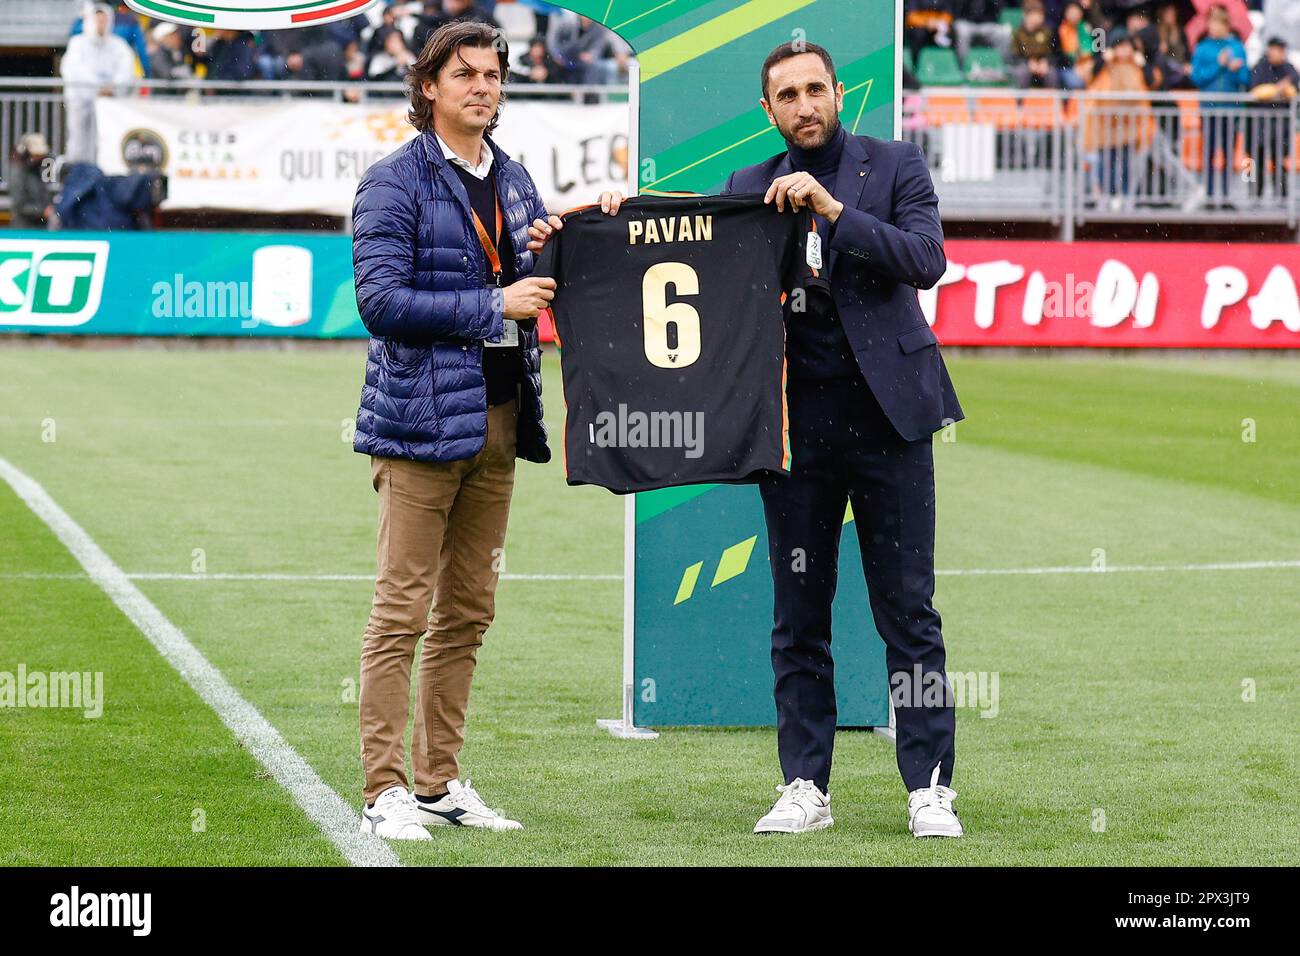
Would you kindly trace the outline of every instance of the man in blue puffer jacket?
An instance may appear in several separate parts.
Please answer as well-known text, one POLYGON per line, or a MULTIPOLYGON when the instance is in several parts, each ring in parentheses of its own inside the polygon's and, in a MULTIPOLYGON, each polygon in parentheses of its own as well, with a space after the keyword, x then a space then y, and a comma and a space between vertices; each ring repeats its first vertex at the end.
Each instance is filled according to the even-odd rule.
POLYGON ((542 414, 540 358, 535 316, 553 298, 554 279, 530 277, 536 254, 561 220, 548 216, 531 177, 487 136, 496 128, 508 58, 505 41, 493 26, 455 20, 435 32, 408 73, 411 102, 408 118, 421 135, 371 167, 358 186, 353 209, 353 256, 359 313, 371 336, 354 442, 354 450, 371 456, 373 484, 379 495, 378 576, 362 649, 359 707, 365 805, 361 829, 389 838, 428 840, 427 826, 469 826, 498 830, 519 829, 521 825, 488 808, 460 774, 458 761, 477 650, 492 619, 517 457, 539 463, 550 460, 542 414), (414 648, 424 634, 413 739, 414 793, 408 789, 403 748, 414 648))

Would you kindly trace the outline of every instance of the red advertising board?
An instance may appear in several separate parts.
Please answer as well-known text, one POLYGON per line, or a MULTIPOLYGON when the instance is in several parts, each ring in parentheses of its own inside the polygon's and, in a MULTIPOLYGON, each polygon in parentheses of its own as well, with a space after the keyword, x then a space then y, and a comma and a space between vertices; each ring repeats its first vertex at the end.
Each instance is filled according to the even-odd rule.
MULTIPOLYGON (((918 292, 922 309, 941 343, 948 345, 1200 348, 1300 348, 1300 305, 1295 278, 1300 275, 1300 246, 1291 244, 1164 243, 949 240, 944 244, 949 268, 939 286, 918 292)), ((554 340, 550 313, 543 312, 539 328, 544 342, 554 340)))
POLYGON ((1163 243, 949 240, 945 245, 949 269, 938 287, 918 292, 923 310, 941 343, 951 345, 1241 348, 1300 348, 1300 306, 1295 279, 1300 273, 1300 246, 1287 244, 1163 243))

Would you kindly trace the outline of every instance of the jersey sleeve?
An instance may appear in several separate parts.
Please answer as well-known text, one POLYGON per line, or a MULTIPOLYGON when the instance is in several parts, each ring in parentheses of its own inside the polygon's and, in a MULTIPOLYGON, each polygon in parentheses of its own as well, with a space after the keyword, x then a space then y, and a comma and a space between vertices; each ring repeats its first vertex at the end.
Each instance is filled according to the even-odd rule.
POLYGON ((535 277, 554 278, 559 285, 560 279, 561 248, 563 237, 563 230, 553 234, 546 243, 536 261, 531 275, 535 277))
POLYGON ((810 210, 805 207, 792 216, 783 213, 792 220, 782 236, 784 247, 780 261, 782 290, 787 292, 820 284, 817 280, 822 276, 821 264, 824 253, 824 238, 817 233, 814 218, 810 210))

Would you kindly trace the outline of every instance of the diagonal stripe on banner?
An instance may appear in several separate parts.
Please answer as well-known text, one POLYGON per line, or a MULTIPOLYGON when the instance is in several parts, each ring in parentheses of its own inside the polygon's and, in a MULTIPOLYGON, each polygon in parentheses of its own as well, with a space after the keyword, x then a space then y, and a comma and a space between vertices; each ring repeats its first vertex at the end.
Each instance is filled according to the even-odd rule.
POLYGON ((806 6, 813 4, 817 0, 751 0, 745 4, 646 50, 638 56, 643 84, 763 26, 806 6))

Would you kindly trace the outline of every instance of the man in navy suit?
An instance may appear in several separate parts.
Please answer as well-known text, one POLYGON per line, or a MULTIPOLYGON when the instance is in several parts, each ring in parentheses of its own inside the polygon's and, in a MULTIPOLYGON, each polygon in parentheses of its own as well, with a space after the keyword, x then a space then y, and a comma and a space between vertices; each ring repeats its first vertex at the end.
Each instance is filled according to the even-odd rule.
POLYGON ((754 832, 804 832, 832 825, 828 786, 837 715, 831 649, 831 609, 837 581, 838 548, 847 503, 851 503, 873 617, 884 640, 896 721, 898 767, 909 792, 908 827, 917 836, 962 836, 953 806, 954 714, 951 688, 947 680, 940 616, 933 606, 935 500, 932 433, 964 417, 934 336, 920 310, 916 289, 934 287, 947 268, 937 201, 924 156, 916 145, 849 134, 839 122, 844 96, 829 53, 813 43, 801 42, 777 47, 763 63, 761 104, 786 141, 786 152, 731 174, 726 192, 761 193, 779 209, 811 207, 820 239, 810 239, 809 264, 823 265, 832 296, 790 296, 786 314, 791 474, 761 483, 775 596, 772 641, 779 755, 785 781, 773 809, 758 822, 754 832))

